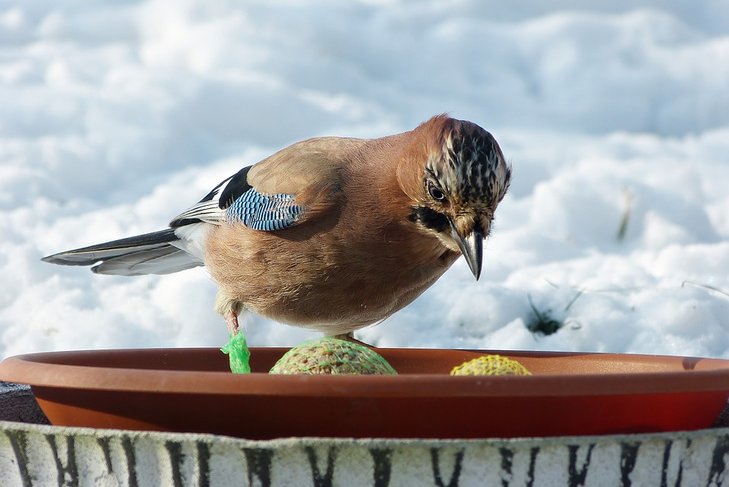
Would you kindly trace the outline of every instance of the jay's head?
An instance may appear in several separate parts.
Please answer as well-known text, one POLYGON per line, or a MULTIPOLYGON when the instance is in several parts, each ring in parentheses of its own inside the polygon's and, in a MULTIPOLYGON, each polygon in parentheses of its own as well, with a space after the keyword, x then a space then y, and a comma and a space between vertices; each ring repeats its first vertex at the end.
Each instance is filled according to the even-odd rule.
POLYGON ((422 231, 435 235, 448 248, 462 253, 477 280, 480 275, 482 263, 483 239, 489 235, 496 208, 505 195, 510 183, 511 169, 494 137, 488 132, 474 123, 438 116, 421 125, 413 131, 413 142, 402 161, 398 174, 401 187, 412 200, 412 212, 409 220, 422 231))

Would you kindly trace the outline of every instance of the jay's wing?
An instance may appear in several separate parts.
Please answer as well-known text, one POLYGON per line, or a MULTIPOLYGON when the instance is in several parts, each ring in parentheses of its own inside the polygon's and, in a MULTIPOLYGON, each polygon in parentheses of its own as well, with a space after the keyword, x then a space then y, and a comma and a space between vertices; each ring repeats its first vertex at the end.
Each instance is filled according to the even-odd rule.
POLYGON ((45 257, 44 261, 66 265, 96 265, 91 269, 97 273, 123 275, 164 274, 202 265, 204 261, 202 244, 204 236, 210 228, 208 224, 219 225, 228 222, 241 222, 250 228, 266 231, 277 231, 312 220, 338 203, 341 192, 340 170, 353 158, 364 141, 356 139, 322 138, 301 142, 282 150, 257 164, 244 168, 218 185, 198 203, 175 218, 165 230, 63 252, 45 257))
POLYGON ((341 169, 345 161, 364 141, 357 139, 327 137, 307 140, 288 147, 252 166, 245 167, 237 173, 219 184, 198 203, 172 220, 170 227, 175 228, 202 222, 217 224, 228 222, 240 222, 249 228, 265 231, 277 231, 311 220, 337 203, 341 189, 341 169))

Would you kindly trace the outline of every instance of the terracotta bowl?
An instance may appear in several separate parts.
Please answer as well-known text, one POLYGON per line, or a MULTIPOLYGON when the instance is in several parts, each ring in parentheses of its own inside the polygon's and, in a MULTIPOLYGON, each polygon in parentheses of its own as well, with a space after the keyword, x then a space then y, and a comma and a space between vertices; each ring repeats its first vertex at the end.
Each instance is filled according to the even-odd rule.
POLYGON ((729 392, 729 360, 659 356, 571 353, 499 352, 429 349, 377 349, 401 374, 396 376, 271 376, 266 373, 287 348, 252 348, 252 375, 235 375, 228 372, 227 358, 216 349, 149 349, 39 353, 8 358, 0 364, 0 380, 30 384, 43 410, 54 425, 211 433, 256 439, 295 436, 347 437, 466 438, 578 435, 702 429, 711 426, 725 405, 729 392), (518 360, 532 372, 532 376, 450 377, 447 372, 454 366, 485 353, 498 353, 518 360))

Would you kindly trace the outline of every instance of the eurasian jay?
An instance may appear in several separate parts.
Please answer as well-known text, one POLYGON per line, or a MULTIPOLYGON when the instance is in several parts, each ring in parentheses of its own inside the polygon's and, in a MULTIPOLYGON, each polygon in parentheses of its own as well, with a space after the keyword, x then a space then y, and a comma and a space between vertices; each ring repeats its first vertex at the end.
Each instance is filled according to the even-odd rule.
POLYGON ((328 335, 350 335, 353 330, 381 321, 416 299, 462 255, 477 280, 482 268, 483 239, 489 235, 495 211, 509 187, 511 171, 494 136, 476 124, 439 115, 405 133, 374 139, 323 137, 298 142, 224 180, 196 204, 172 220, 168 229, 47 256, 43 261, 66 265, 94 265, 93 273, 121 275, 168 274, 204 264, 219 287, 215 308, 222 314, 232 335, 239 331, 238 316, 245 309, 280 322, 321 330, 328 335))

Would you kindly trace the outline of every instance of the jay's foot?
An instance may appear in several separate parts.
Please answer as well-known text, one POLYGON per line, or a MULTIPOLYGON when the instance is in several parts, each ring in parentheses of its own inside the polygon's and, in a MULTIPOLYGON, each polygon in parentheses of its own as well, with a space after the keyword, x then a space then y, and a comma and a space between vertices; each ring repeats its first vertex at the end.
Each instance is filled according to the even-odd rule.
POLYGON ((348 341, 357 344, 370 348, 375 348, 374 346, 362 341, 355 338, 354 337, 352 332, 350 332, 345 334, 335 335, 334 338, 348 341))

